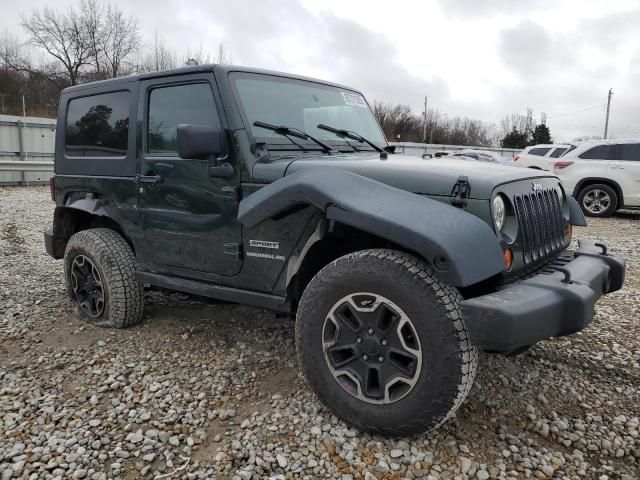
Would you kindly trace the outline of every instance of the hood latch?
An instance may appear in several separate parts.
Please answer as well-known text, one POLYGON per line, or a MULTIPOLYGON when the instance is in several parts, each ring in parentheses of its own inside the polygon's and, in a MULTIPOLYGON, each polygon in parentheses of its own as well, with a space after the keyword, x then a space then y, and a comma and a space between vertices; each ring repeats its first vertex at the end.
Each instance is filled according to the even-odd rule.
POLYGON ((467 204, 464 199, 469 197, 471 191, 471 187, 467 176, 460 176, 454 185, 451 194, 455 198, 452 198, 451 203, 453 206, 461 208, 467 204))

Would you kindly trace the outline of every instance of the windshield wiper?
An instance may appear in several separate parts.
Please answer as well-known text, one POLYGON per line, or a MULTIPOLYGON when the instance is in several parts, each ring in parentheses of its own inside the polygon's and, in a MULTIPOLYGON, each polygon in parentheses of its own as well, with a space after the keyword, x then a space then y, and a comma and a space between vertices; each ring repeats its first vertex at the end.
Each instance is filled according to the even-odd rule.
POLYGON ((322 124, 318 124, 317 127, 319 129, 328 131, 333 133, 337 136, 341 138, 348 138, 362 142, 366 143, 379 153, 383 152, 383 149, 378 146, 372 142, 358 134, 354 132, 342 129, 338 129, 322 124))
POLYGON ((289 137, 293 137, 305 140, 311 140, 321 147, 326 153, 330 153, 335 152, 333 148, 303 131, 299 129, 290 127, 274 125, 258 121, 253 122, 254 126, 270 130, 289 139, 294 144, 298 146, 302 149, 304 149, 304 147, 293 140, 289 137))

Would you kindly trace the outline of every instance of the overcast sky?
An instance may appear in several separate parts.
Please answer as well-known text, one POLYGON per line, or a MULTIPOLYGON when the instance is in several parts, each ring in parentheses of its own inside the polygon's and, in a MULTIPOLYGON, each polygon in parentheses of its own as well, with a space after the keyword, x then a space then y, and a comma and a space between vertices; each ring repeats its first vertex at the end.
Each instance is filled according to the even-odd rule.
MULTIPOLYGON (((170 47, 183 51, 188 47, 214 50, 223 40, 235 63, 307 75, 344 83, 362 90, 369 99, 409 104, 419 114, 426 94, 430 105, 451 116, 460 115, 497 123, 506 113, 525 113, 528 106, 539 121, 541 112, 547 113, 547 122, 556 141, 603 134, 607 89, 614 88, 609 133, 618 138, 640 137, 640 0, 422 0, 418 1, 272 0, 115 0, 116 5, 139 19, 143 35, 149 41, 156 29, 170 47)), ((67 0, 24 0, 0 7, 0 26, 19 35, 19 14, 53 4, 61 8, 78 2, 67 0)))

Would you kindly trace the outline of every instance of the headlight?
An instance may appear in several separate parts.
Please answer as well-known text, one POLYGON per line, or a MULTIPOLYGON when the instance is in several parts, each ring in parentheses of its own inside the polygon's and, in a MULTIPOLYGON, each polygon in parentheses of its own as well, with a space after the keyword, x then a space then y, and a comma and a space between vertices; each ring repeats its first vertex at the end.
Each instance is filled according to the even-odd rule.
POLYGON ((505 212, 505 205, 503 200, 501 196, 497 195, 493 201, 493 217, 495 225, 500 232, 504 226, 506 213, 505 212))

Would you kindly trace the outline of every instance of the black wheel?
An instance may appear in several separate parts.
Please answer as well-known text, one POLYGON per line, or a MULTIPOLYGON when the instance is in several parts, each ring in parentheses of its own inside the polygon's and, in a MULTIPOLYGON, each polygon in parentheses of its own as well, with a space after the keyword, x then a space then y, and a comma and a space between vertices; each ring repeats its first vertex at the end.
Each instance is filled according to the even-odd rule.
POLYGON ((578 201, 585 215, 593 217, 607 217, 613 214, 617 208, 618 201, 618 197, 614 189, 605 184, 593 184, 585 187, 581 190, 578 196, 578 201))
POLYGON ((301 366, 311 386, 322 402, 338 416, 360 429, 388 435, 414 435, 437 427, 449 418, 465 399, 472 385, 477 365, 477 351, 470 341, 463 322, 460 307, 461 296, 456 289, 437 280, 425 262, 415 256, 394 250, 377 249, 362 251, 343 256, 325 267, 312 279, 303 294, 298 310, 296 326, 296 343, 301 366))
POLYGON ((135 279, 136 262, 134 253, 123 237, 113 230, 100 228, 81 231, 71 237, 65 250, 64 263, 67 288, 74 312, 79 318, 87 320, 99 326, 115 328, 124 328, 138 323, 142 320, 143 306, 143 286, 135 279))

